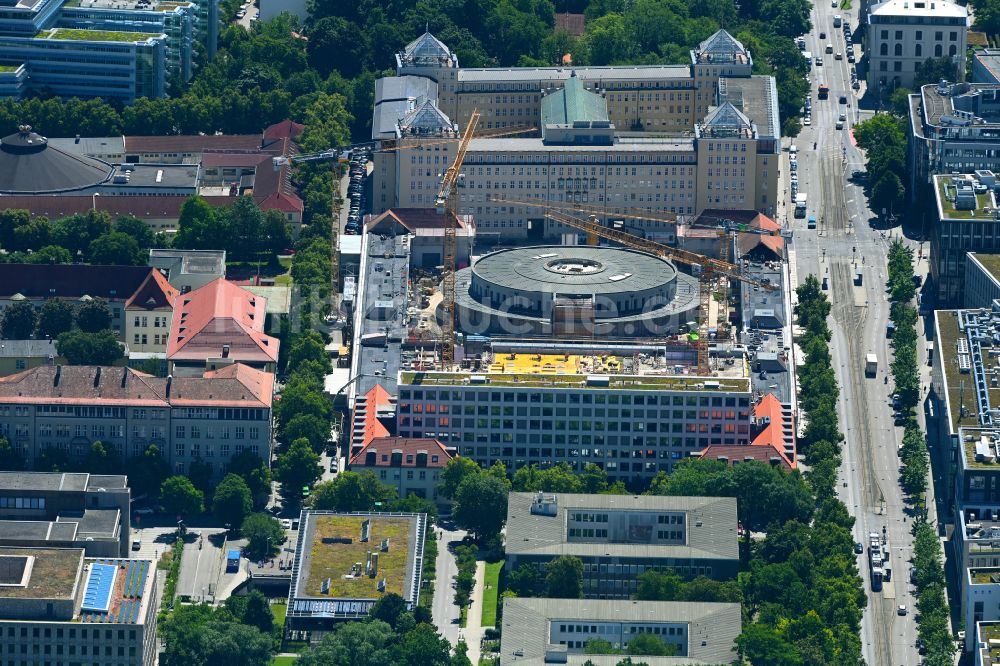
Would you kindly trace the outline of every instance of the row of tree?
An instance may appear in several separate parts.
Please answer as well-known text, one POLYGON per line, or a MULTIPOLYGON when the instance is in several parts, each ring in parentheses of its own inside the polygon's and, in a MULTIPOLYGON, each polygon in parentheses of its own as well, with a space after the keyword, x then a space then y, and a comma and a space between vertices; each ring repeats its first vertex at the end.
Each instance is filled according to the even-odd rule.
POLYGON ((245 596, 232 596, 221 606, 214 608, 210 604, 178 605, 160 621, 159 630, 165 646, 164 660, 167 666, 207 666, 217 664, 242 664, 246 666, 266 666, 277 650, 281 637, 281 626, 276 622, 268 600, 257 590, 245 596))
POLYGON ((249 261, 275 264, 278 255, 283 253, 292 245, 292 233, 291 226, 284 213, 275 209, 262 211, 251 196, 239 196, 230 206, 216 207, 210 205, 202 198, 195 195, 187 199, 181 208, 177 233, 171 245, 176 248, 202 250, 226 250, 228 261, 249 261))
POLYGON ((854 135, 859 147, 866 151, 866 168, 869 179, 868 195, 870 208, 885 220, 890 215, 901 213, 907 197, 908 172, 906 126, 909 116, 901 117, 886 113, 879 113, 855 125, 854 135))
POLYGON ((166 239, 163 234, 154 234, 146 223, 132 216, 122 216, 113 220, 107 212, 91 209, 84 213, 74 214, 52 221, 42 216, 34 216, 26 209, 5 209, 0 212, 0 248, 7 251, 3 262, 11 263, 60 264, 83 260, 93 264, 108 265, 140 265, 146 263, 148 249, 156 245, 164 246, 166 239))
POLYGON ((913 566, 915 570, 915 583, 917 590, 917 608, 919 615, 918 638, 927 652, 922 663, 926 666, 949 666, 954 663, 955 646, 950 632, 949 611, 945 593, 946 587, 940 541, 932 526, 923 519, 914 522, 914 545, 913 566))
POLYGON ((913 415, 919 400, 920 379, 918 369, 916 325, 918 314, 912 304, 915 290, 912 249, 897 238, 890 246, 888 254, 888 275, 887 288, 891 303, 890 316, 895 327, 891 343, 893 354, 891 369, 899 415, 904 424, 904 435, 900 455, 903 466, 900 477, 901 485, 919 512, 923 514, 929 467, 929 459, 924 437, 913 415))

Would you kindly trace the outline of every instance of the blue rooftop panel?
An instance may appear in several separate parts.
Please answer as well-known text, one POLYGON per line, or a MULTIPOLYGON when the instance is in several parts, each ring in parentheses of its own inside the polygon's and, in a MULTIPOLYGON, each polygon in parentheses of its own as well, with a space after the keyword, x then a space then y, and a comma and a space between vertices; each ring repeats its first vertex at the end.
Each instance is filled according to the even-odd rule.
POLYGON ((86 586, 81 610, 106 613, 109 608, 117 572, 117 567, 113 565, 96 563, 91 566, 86 586))

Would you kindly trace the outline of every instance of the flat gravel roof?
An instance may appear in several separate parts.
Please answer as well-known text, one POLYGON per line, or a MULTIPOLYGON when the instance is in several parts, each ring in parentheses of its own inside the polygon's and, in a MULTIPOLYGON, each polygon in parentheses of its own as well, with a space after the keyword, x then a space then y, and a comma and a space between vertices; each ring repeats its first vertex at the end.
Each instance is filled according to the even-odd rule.
POLYGON ((536 246, 503 250, 484 256, 475 263, 473 271, 483 279, 493 284, 513 290, 567 293, 582 292, 597 294, 617 294, 648 290, 668 283, 676 279, 677 271, 671 262, 647 253, 628 249, 582 246, 536 246))

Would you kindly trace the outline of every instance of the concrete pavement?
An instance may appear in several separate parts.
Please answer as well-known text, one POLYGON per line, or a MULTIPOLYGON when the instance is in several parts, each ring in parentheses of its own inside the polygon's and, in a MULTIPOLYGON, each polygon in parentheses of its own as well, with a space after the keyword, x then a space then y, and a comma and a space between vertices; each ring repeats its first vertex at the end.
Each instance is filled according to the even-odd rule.
POLYGON ((481 653, 481 644, 483 633, 481 622, 483 603, 485 572, 485 562, 479 559, 476 564, 475 583, 471 596, 471 603, 469 607, 464 635, 468 650, 467 655, 472 664, 478 664, 481 653))
POLYGON ((198 537, 192 540, 189 535, 184 551, 177 588, 177 596, 188 596, 194 601, 210 600, 213 595, 217 595, 221 576, 225 565, 224 550, 226 529, 222 528, 200 528, 198 529, 189 529, 188 533, 202 537, 200 549, 198 537))

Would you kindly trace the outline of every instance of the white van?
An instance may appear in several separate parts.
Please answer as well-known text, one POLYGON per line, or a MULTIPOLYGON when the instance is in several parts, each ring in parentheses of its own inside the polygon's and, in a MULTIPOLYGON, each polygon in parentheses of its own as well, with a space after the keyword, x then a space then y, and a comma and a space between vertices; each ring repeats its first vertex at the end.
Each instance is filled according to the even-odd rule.
POLYGON ((796 145, 792 144, 789 148, 789 154, 795 156, 793 155, 797 155, 798 149, 796 145))

